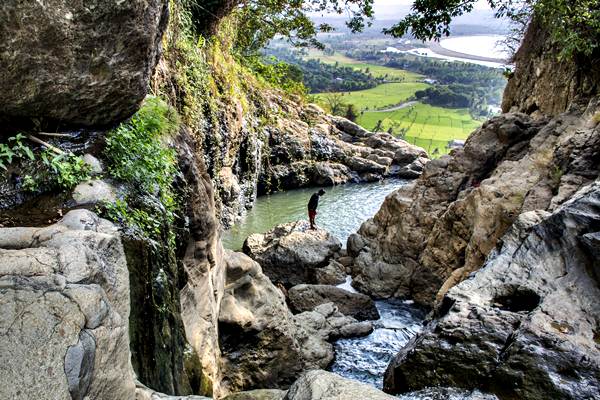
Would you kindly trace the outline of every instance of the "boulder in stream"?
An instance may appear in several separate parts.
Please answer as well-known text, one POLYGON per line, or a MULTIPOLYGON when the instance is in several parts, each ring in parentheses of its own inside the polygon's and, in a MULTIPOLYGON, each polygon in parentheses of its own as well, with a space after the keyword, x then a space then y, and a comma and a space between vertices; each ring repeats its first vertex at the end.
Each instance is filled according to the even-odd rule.
POLYGON ((342 246, 340 241, 330 233, 322 229, 311 230, 308 221, 298 221, 279 225, 265 233, 259 233, 250 235, 243 244, 243 251, 249 256, 260 264, 265 274, 275 283, 281 283, 287 287, 293 286, 304 283, 311 283, 315 281, 315 269, 326 266, 342 246))
POLYGON ((379 319, 379 314, 374 302, 369 296, 358 293, 353 293, 338 287, 327 285, 318 285, 302 284, 292 287, 288 292, 288 296, 289 302, 293 310, 297 312, 308 311, 312 310, 317 306, 322 304, 331 302, 337 306, 339 311, 343 314, 361 320, 375 320, 379 319))

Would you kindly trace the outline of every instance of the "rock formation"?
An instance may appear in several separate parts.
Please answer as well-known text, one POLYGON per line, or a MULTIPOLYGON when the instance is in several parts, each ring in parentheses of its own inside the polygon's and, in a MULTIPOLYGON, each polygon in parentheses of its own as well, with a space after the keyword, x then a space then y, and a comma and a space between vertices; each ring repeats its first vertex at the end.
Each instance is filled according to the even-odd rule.
POLYGON ((0 373, 4 379, 0 389, 0 398, 134 399, 135 387, 130 360, 128 328, 129 316, 129 288, 127 264, 117 230, 111 223, 85 211, 71 211, 59 223, 43 228, 0 228, 0 349, 0 373))
POLYGON ((553 119, 536 120, 523 114, 507 114, 491 119, 471 135, 463 148, 450 157, 443 157, 427 164, 420 179, 388 196, 376 216, 362 225, 358 234, 348 239, 348 252, 355 257, 353 271, 355 285, 359 290, 377 297, 411 297, 420 303, 431 305, 450 287, 459 282, 481 266, 486 257, 520 213, 538 209, 552 211, 581 187, 596 178, 600 172, 597 157, 600 147, 597 123, 593 119, 599 109, 596 100, 574 105, 568 111, 553 119))
POLYGON ((106 126, 127 118, 135 112, 146 95, 155 66, 159 59, 162 36, 167 24, 168 2, 164 0, 98 1, 77 1, 55 0, 40 2, 25 2, 9 0, 3 2, 0 11, 0 69, 3 75, 1 86, 3 99, 0 109, 0 121, 15 122, 27 119, 51 120, 70 125, 106 126))
POLYGON ((312 285, 302 284, 292 287, 288 292, 288 296, 290 305, 294 311, 300 312, 313 310, 317 306, 330 302, 337 306, 338 310, 343 314, 361 320, 375 320, 379 319, 379 314, 372 299, 365 295, 358 293, 353 293, 334 286, 324 285, 312 285))
POLYGON ((218 189, 221 219, 226 226, 230 226, 244 209, 251 206, 257 195, 293 188, 312 186, 330 186, 347 182, 374 181, 391 176, 414 178, 420 175, 423 167, 428 160, 424 150, 386 133, 372 133, 344 118, 330 116, 315 104, 300 105, 272 91, 256 93, 262 100, 261 108, 269 109, 273 119, 267 124, 260 123, 252 113, 238 116, 243 122, 223 116, 224 127, 231 132, 223 132, 222 139, 217 144, 220 150, 210 149, 225 156, 209 169, 218 189))
POLYGON ((254 234, 249 236, 244 243, 243 251, 262 266, 264 272, 273 282, 282 284, 288 287, 304 283, 310 283, 315 282, 315 270, 325 266, 341 248, 340 241, 328 232, 321 229, 311 230, 307 221, 298 221, 279 225, 264 234, 254 234))
POLYGON ((600 208, 600 181, 580 189, 570 200, 552 212, 533 211, 521 214, 480 271, 473 277, 450 289, 443 301, 439 316, 400 353, 388 368, 385 380, 385 390, 393 393, 404 392, 429 386, 448 385, 466 388, 477 388, 494 393, 503 399, 578 398, 596 398, 600 396, 600 349, 598 344, 600 320, 599 252, 600 208))
POLYGON ((336 338, 366 335, 372 331, 371 323, 360 323, 356 319, 342 315, 332 303, 322 304, 309 311, 293 316, 286 304, 284 294, 262 273, 261 266, 243 253, 227 251, 224 258, 226 263, 226 284, 219 315, 219 345, 222 355, 223 392, 232 392, 255 388, 288 387, 302 371, 314 368, 325 368, 332 362, 334 355, 330 341, 336 338))

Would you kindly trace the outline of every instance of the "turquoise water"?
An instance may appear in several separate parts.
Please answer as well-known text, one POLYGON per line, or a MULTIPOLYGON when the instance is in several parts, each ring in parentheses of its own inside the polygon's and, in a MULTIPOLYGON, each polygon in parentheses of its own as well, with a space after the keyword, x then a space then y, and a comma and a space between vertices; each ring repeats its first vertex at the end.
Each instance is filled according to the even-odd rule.
MULTIPOLYGON (((359 228, 362 222, 371 217, 378 211, 386 196, 398 188, 406 184, 407 180, 393 179, 388 179, 377 183, 349 184, 326 188, 326 193, 320 200, 316 222, 318 226, 327 230, 340 239, 344 245, 348 236, 359 228)), ((251 234, 268 231, 278 224, 307 218, 307 204, 310 197, 319 188, 307 188, 287 191, 259 197, 254 207, 239 221, 230 229, 223 232, 223 243, 225 247, 234 250, 240 250, 245 239, 251 234)))

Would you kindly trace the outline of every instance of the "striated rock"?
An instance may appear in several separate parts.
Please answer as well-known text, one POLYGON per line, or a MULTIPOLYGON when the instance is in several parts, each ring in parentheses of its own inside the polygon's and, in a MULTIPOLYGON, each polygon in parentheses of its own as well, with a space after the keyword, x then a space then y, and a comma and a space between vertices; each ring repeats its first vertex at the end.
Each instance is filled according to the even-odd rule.
POLYGON ((312 285, 302 284, 292 287, 288 292, 289 302, 293 310, 300 312, 313 310, 317 306, 326 303, 333 303, 342 314, 361 320, 376 320, 380 318, 379 314, 372 299, 365 295, 357 293, 353 293, 334 286, 324 285, 312 285))
POLYGON ((321 229, 311 230, 308 221, 298 221, 293 223, 282 224, 263 234, 253 234, 246 239, 243 246, 243 251, 261 265, 265 274, 275 283, 281 283, 288 287, 303 283, 315 282, 315 269, 326 266, 335 253, 341 249, 341 244, 338 239, 333 236, 328 232, 321 229))
POLYGON ((546 398, 579 399, 600 397, 600 349, 598 343, 598 327, 600 323, 600 287, 598 277, 598 242, 594 240, 600 227, 600 181, 596 182, 580 190, 568 201, 551 214, 543 211, 533 211, 522 214, 503 238, 482 269, 471 278, 450 289, 443 301, 438 318, 431 322, 389 365, 385 379, 385 390, 394 393, 409 391, 429 386, 448 385, 470 389, 479 388, 496 394, 501 398, 537 399, 546 398))
POLYGON ((372 386, 348 379, 342 377, 333 373, 320 370, 315 370, 306 373, 295 382, 290 388, 284 400, 339 400, 358 399, 381 400, 393 400, 395 397, 388 395, 372 386))
POLYGON ((0 228, 0 347, 11 351, 0 351, 0 370, 3 380, 0 390, 0 398, 71 398, 134 399, 135 388, 130 360, 128 328, 129 306, 129 283, 125 255, 116 229, 107 221, 100 219, 87 210, 70 211, 59 223, 43 228, 0 228))
POLYGON ((101 1, 76 1, 54 0, 42 2, 25 2, 10 0, 3 2, 0 12, 0 70, 4 72, 1 86, 3 99, 0 109, 0 120, 15 120, 21 118, 43 118, 71 124, 84 125, 108 125, 113 124, 133 114, 137 109, 147 93, 149 82, 159 57, 162 35, 166 26, 168 14, 167 2, 163 0, 101 1))
POLYGON ((260 387, 288 387, 303 369, 302 351, 295 337, 296 328, 282 292, 272 284, 262 272, 260 266, 245 254, 227 251, 225 256, 226 264, 226 284, 219 317, 219 343, 222 355, 224 379, 221 384, 228 391, 237 391, 260 387))
POLYGON ((452 157, 445 156, 427 163, 420 178, 389 195, 375 217, 363 223, 357 235, 351 235, 348 240, 348 254, 354 258, 352 271, 355 288, 374 297, 409 297, 424 305, 432 305, 441 299, 446 291, 481 267, 490 252, 520 214, 532 210, 554 210, 580 188, 594 180, 600 173, 597 155, 600 151, 600 138, 593 117, 599 109, 599 101, 593 100, 588 103, 574 104, 567 112, 552 119, 534 119, 523 114, 507 114, 491 119, 471 135, 462 149, 455 151, 452 157))

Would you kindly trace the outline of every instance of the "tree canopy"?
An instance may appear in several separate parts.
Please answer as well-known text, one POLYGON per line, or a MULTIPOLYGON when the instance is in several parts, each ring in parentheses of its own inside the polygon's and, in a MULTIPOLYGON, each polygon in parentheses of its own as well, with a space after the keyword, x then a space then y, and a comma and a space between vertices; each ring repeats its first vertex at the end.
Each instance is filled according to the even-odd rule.
MULTIPOLYGON (((373 0, 180 0, 191 10, 194 20, 203 28, 199 31, 211 30, 222 17, 233 13, 237 21, 237 34, 234 41, 236 49, 243 55, 255 54, 275 37, 283 37, 297 46, 308 46, 321 47, 316 37, 317 33, 332 31, 332 27, 326 24, 316 24, 311 17, 315 13, 332 14, 344 14, 348 17, 346 23, 353 33, 360 31, 373 19, 373 0)), ((600 0, 486 0, 497 16, 513 20, 520 34, 534 15, 546 27, 564 58, 576 54, 591 55, 598 51, 600 32, 600 0)), ((450 25, 453 19, 473 10, 477 0, 415 0, 407 17, 383 31, 397 38, 411 33, 416 38, 424 40, 437 40, 450 34, 450 25)))
MULTIPOLYGON (((521 31, 530 21, 535 16, 547 29, 560 50, 562 58, 578 54, 590 56, 598 50, 600 33, 600 2, 596 0, 486 0, 494 11, 497 18, 505 17, 513 21, 521 31)), ((478 0, 415 0, 410 14, 393 26, 384 32, 396 37, 400 37, 410 33, 418 39, 427 40, 437 40, 450 34, 450 23, 454 18, 472 11, 478 0)))

